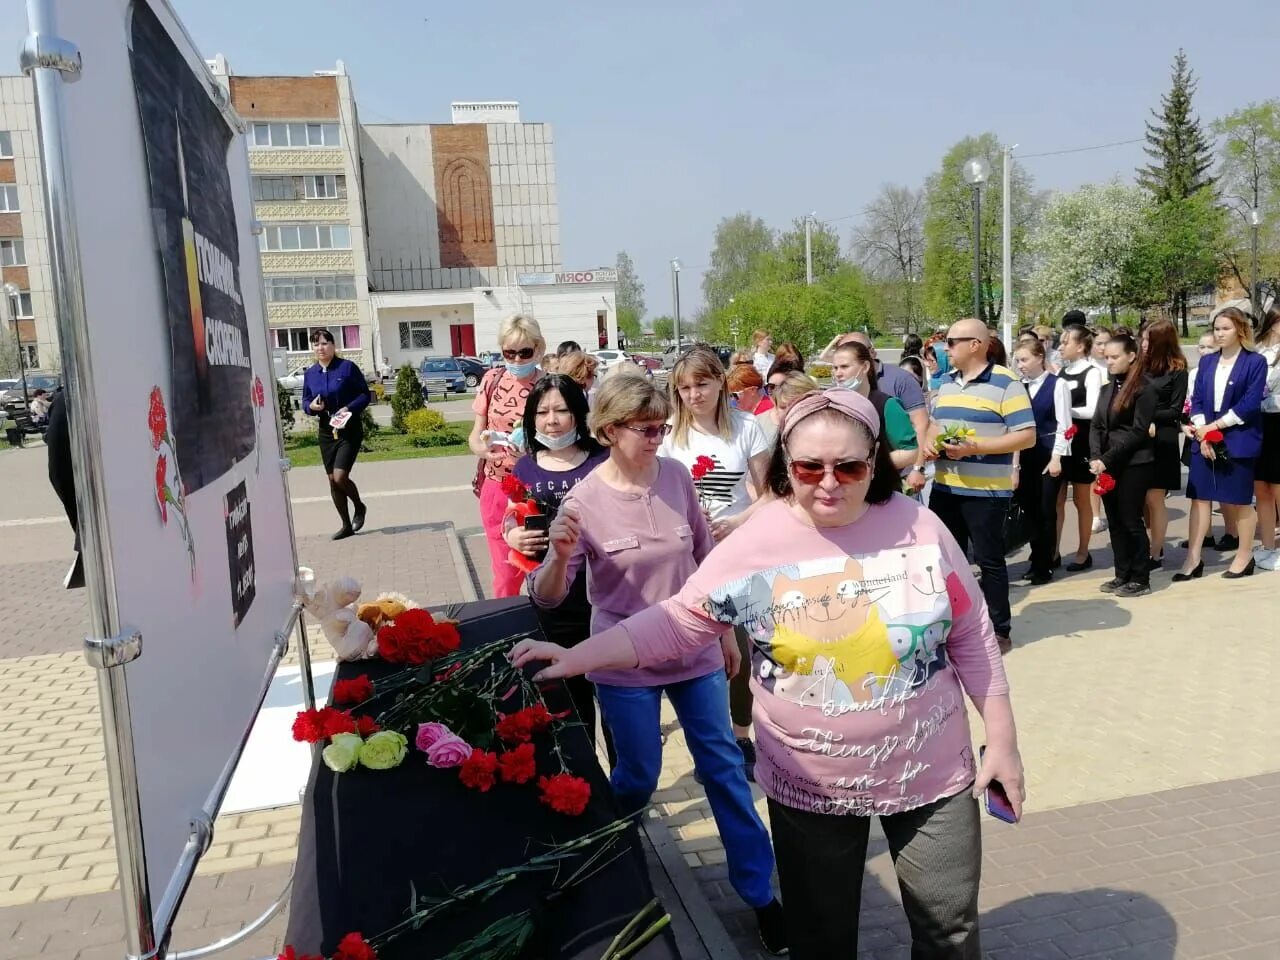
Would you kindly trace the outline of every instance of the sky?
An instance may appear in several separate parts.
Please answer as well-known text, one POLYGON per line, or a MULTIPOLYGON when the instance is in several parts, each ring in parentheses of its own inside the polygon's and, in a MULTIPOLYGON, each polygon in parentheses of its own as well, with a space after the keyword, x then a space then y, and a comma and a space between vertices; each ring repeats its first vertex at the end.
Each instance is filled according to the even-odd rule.
MULTIPOLYGON (((1205 123, 1250 102, 1280 96, 1280 66, 1273 40, 1280 32, 1280 2, 1237 0, 1220 9, 1197 0, 1075 0, 1071 3, 819 0, 803 3, 644 0, 630 4, 314 0, 172 0, 203 54, 224 53, 237 74, 304 74, 345 61, 364 122, 448 122, 452 100, 519 100, 522 119, 553 124, 565 269, 612 265, 619 249, 630 253, 645 284, 649 317, 671 311, 670 258, 683 260, 681 299, 686 317, 696 305, 717 222, 744 209, 781 229, 809 210, 839 229, 844 245, 862 210, 885 182, 919 186, 957 139, 990 131, 1025 155, 1133 140, 1169 85, 1171 60, 1184 47, 1200 84, 1194 104, 1205 123)), ((1039 189, 1064 190, 1118 176, 1128 181, 1144 158, 1141 143, 1025 160, 1039 189)), ((24 3, 0 0, 0 50, 17 50, 26 31, 24 3)))

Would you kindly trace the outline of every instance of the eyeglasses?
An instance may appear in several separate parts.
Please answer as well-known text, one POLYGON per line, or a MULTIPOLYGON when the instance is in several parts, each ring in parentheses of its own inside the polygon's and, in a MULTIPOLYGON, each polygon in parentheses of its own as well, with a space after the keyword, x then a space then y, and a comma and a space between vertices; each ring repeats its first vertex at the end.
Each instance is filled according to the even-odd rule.
POLYGON ((822 481, 829 468, 839 485, 847 485, 867 480, 872 473, 872 462, 868 459, 855 459, 838 462, 829 466, 818 460, 801 459, 789 461, 789 468, 792 476, 797 482, 808 485, 816 485, 822 481))
POLYGON ((946 344, 948 348, 953 348, 958 344, 966 342, 979 342, 979 338, 973 337, 946 337, 946 344))
POLYGON ((503 349, 501 352, 504 359, 508 361, 514 361, 518 359, 522 361, 528 361, 534 356, 535 350, 532 346, 518 350, 503 349))
POLYGON ((621 424, 622 427, 635 433, 643 436, 646 440, 663 439, 672 431, 672 425, 664 423, 659 425, 653 426, 642 427, 629 424, 621 424))

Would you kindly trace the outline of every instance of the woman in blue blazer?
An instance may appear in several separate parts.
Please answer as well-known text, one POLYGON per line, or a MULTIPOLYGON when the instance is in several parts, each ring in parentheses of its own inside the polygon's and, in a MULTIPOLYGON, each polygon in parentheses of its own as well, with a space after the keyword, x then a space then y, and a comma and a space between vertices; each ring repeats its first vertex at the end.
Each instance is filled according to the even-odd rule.
POLYGON ((1252 332, 1250 320, 1240 309, 1229 307, 1216 314, 1212 331, 1221 352, 1204 357, 1198 369, 1191 409, 1191 423, 1183 429, 1193 446, 1187 494, 1192 501, 1188 554, 1174 582, 1197 578, 1204 572, 1201 557, 1203 536, 1209 528, 1211 503, 1222 503, 1227 529, 1236 533, 1240 544, 1224 577, 1231 579, 1252 575, 1256 566, 1251 552, 1257 519, 1253 506, 1254 464, 1262 449, 1262 405, 1267 373, 1266 360, 1251 350, 1252 332), (1226 450, 1223 457, 1205 437, 1215 430, 1224 435, 1217 448, 1226 450))
POLYGON ((303 390, 303 410, 307 415, 319 417, 318 437, 322 461, 329 480, 331 497, 342 521, 342 526, 332 539, 345 539, 361 529, 365 522, 367 509, 350 474, 363 443, 361 413, 369 404, 371 396, 365 377, 359 367, 350 360, 337 357, 334 337, 327 328, 312 329, 310 340, 317 362, 304 371, 303 390), (337 427, 330 419, 345 415, 337 427), (348 501, 355 507, 354 521, 351 516, 348 501))

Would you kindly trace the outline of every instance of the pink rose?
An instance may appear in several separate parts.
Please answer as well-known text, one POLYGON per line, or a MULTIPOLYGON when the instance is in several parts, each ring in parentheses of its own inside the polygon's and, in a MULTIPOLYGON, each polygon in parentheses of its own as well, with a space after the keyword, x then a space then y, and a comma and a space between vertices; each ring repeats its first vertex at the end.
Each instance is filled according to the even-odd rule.
POLYGON ((425 752, 428 763, 433 767, 442 768, 449 768, 461 766, 472 754, 473 748, 465 741, 453 733, 449 733, 434 741, 425 752))
POLYGON ((445 724, 437 722, 420 723, 415 739, 415 747, 422 752, 426 752, 437 741, 443 737, 451 737, 455 736, 452 730, 445 724))

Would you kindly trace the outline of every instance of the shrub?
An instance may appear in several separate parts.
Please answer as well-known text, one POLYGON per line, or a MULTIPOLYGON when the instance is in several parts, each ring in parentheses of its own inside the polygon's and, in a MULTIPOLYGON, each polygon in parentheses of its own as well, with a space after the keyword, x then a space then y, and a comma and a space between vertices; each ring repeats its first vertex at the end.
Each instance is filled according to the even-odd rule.
POLYGON ((392 429, 403 434, 406 430, 405 417, 415 410, 421 409, 425 406, 420 382, 417 373, 411 365, 405 364, 398 369, 395 389, 391 402, 393 412, 392 429))
POLYGON ((832 375, 832 366, 825 364, 811 364, 807 371, 810 376, 815 379, 829 379, 832 375))
POLYGON ((370 452, 372 448, 369 444, 369 439, 377 434, 381 427, 373 417, 372 413, 371 406, 367 405, 362 410, 360 414, 360 420, 363 432, 362 452, 370 452))
POLYGON ((294 427, 294 409, 292 392, 286 388, 276 379, 276 393, 278 414, 284 439, 287 441, 292 435, 294 427))
POLYGON ((439 431, 423 434, 416 434, 411 436, 411 443, 416 447, 424 448, 450 446, 462 443, 464 441, 449 430, 445 429, 439 431))
POLYGON ((412 411, 405 416, 404 421, 406 432, 414 436, 437 432, 443 430, 446 422, 443 414, 437 411, 423 408, 412 411))
POLYGON ((370 385, 370 389, 373 395, 375 403, 380 403, 385 401, 386 397, 386 392, 385 387, 381 381, 375 381, 370 385))

